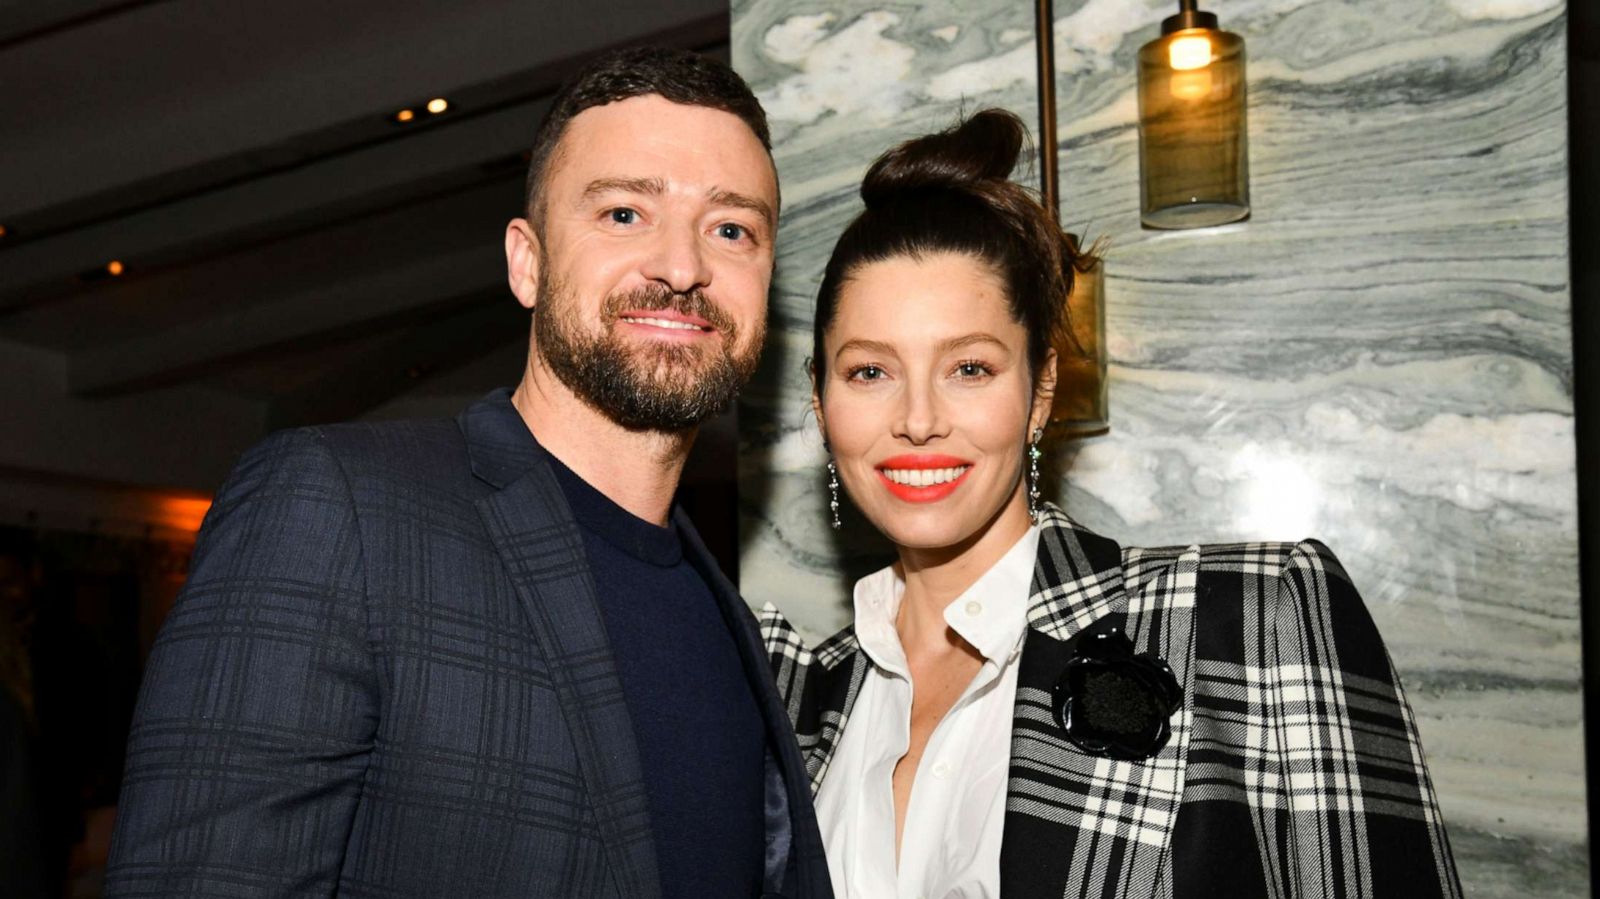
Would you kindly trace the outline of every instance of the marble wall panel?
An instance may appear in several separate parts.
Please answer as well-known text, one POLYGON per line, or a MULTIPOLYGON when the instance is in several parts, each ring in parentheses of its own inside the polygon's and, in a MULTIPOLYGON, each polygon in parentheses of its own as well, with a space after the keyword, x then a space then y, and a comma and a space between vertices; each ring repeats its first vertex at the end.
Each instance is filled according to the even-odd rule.
MULTIPOLYGON (((1236 0, 1208 5, 1248 41, 1253 219, 1240 224, 1183 233, 1139 229, 1134 55, 1171 4, 1139 0, 1057 0, 1055 29, 1063 220, 1075 231, 1111 239, 1107 292, 1112 432, 1053 450, 1050 460, 1057 498, 1082 522, 1130 544, 1319 537, 1335 548, 1363 592, 1409 688, 1469 896, 1588 896, 1582 744, 1567 236, 1564 7, 1558 0, 1236 0)), ((734 64, 756 88, 771 115, 785 203, 768 356, 741 406, 741 586, 751 602, 776 601, 814 638, 846 623, 850 577, 883 563, 884 547, 858 519, 837 534, 825 527, 824 457, 806 408, 811 304, 830 245, 858 207, 854 188, 870 159, 897 140, 948 124, 960 110, 999 104, 1037 122, 1032 4, 999 1, 890 3, 868 0, 737 0, 732 7, 734 64)))

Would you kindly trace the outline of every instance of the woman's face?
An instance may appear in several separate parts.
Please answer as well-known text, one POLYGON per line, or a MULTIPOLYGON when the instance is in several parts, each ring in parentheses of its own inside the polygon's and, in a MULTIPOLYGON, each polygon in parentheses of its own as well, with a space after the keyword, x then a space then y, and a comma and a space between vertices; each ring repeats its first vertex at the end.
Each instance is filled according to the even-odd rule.
POLYGON ((840 289, 834 321, 825 336, 825 380, 815 385, 813 404, 845 489, 874 525, 899 546, 929 549, 955 546, 979 534, 991 521, 1005 520, 1020 528, 1026 526, 1026 498, 1021 476, 1030 433, 1047 419, 1054 364, 1047 362, 1037 396, 1028 362, 1026 328, 1012 318, 1002 280, 988 265, 968 255, 941 253, 917 259, 901 256, 862 266, 840 289))

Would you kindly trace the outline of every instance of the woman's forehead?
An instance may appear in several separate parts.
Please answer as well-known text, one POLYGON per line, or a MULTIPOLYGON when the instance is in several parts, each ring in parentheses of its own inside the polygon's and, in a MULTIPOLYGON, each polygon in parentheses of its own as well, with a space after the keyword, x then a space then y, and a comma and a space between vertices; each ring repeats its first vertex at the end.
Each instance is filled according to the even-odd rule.
POLYGON ((942 342, 970 333, 986 333, 1003 339, 1023 330, 1013 319, 1010 304, 1000 277, 983 261, 962 254, 942 253, 918 257, 898 256, 862 265, 841 288, 831 334, 845 339, 846 330, 856 337, 867 331, 871 339, 882 341, 942 342))

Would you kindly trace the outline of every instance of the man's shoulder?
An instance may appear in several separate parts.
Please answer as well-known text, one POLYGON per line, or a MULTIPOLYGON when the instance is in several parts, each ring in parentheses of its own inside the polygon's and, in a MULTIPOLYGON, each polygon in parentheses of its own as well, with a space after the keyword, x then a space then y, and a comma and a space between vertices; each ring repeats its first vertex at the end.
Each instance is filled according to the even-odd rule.
POLYGON ((447 418, 370 422, 352 422, 287 429, 273 433, 243 454, 238 471, 262 465, 284 473, 324 471, 342 478, 353 492, 391 489, 394 485, 424 482, 443 484, 472 479, 464 439, 456 422, 447 418))

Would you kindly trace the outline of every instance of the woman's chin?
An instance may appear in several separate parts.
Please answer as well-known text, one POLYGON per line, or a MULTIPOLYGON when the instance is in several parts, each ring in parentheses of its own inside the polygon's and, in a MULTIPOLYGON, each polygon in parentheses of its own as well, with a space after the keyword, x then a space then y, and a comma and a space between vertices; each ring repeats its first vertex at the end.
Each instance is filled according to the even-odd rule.
POLYGON ((927 550, 952 547, 967 541, 982 526, 983 521, 975 517, 968 521, 966 516, 953 515, 949 510, 922 509, 913 511, 897 511, 867 516, 870 522, 888 539, 898 547, 927 550))

